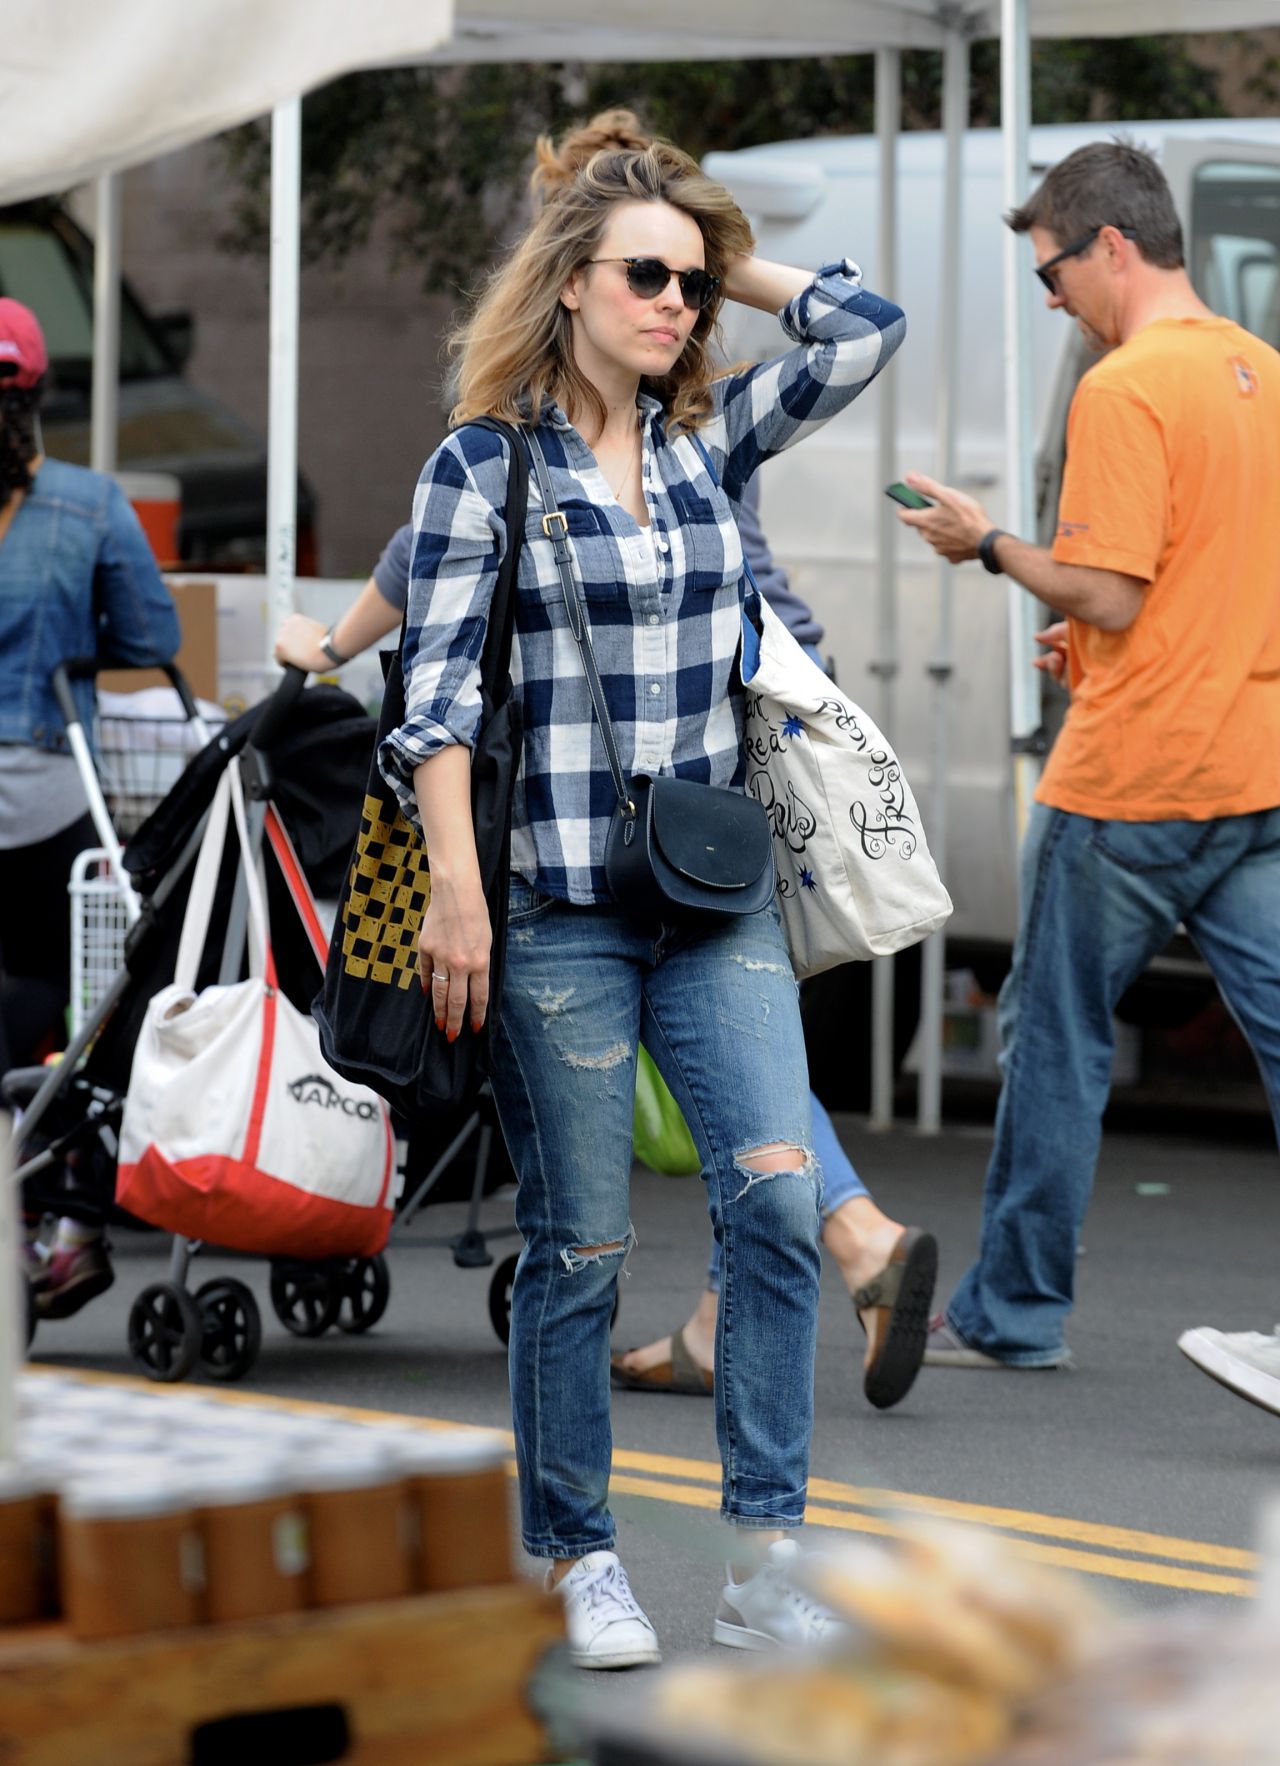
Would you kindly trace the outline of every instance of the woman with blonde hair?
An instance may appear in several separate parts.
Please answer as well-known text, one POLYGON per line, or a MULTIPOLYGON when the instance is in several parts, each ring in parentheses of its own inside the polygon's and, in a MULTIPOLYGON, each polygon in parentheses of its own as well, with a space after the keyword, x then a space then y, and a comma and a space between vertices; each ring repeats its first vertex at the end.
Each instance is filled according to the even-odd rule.
POLYGON ((546 501, 535 471, 519 567, 512 675, 525 733, 513 813, 506 978, 491 1033, 492 1087, 518 1181, 517 1220, 525 1241, 512 1296, 510 1361, 524 1544, 564 1595, 572 1659, 598 1669, 657 1661, 658 1643, 620 1564, 607 1497, 610 1470, 609 1323, 618 1275, 633 1241, 627 1205, 635 1052, 642 1039, 681 1105, 700 1152, 723 1269, 714 1385, 725 1516, 737 1533, 713 1631, 718 1642, 751 1648, 820 1636, 831 1619, 792 1588, 787 1572, 804 1510, 812 1408, 821 1197, 796 988, 776 908, 691 926, 621 908, 607 883, 603 850, 617 791, 550 535, 563 527, 623 772, 743 790, 741 633, 755 602, 744 582, 735 508, 759 463, 818 428, 860 392, 899 345, 906 325, 899 309, 867 292, 849 259, 813 274, 756 259, 749 225, 729 195, 674 146, 615 144, 621 131, 598 118, 588 158, 578 138, 538 147, 542 207, 453 340, 458 395, 453 432, 425 465, 415 497, 412 576, 404 648, 407 720, 383 745, 379 762, 426 839, 433 885, 420 939, 420 969, 440 1029, 451 1038, 486 1019, 491 938, 470 818, 469 751, 478 716, 478 657, 505 534, 506 442, 468 420, 485 414, 514 422, 546 462, 546 490, 563 520, 543 522, 546 501), (791 347, 772 361, 716 378, 711 350, 723 299, 777 312, 791 347))

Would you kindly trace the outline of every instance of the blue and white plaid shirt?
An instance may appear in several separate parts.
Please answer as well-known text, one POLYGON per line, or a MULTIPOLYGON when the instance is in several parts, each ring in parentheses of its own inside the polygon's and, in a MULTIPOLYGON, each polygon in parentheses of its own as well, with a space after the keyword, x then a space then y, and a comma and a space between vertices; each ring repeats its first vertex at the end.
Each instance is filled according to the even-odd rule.
MULTIPOLYGON (((738 789, 743 785, 742 691, 737 668, 745 579, 735 508, 759 464, 813 432, 855 398, 889 360, 906 333, 900 309, 862 288, 860 270, 848 259, 823 269, 779 314, 796 347, 773 360, 716 381, 713 415, 698 433, 720 476, 717 487, 688 435, 668 436, 659 402, 642 394, 643 487, 652 528, 642 530, 616 500, 584 440, 556 406, 543 416, 538 429, 559 506, 563 509, 624 775, 665 773, 738 789)), ((379 765, 416 826, 413 770, 449 744, 472 744, 480 715, 479 662, 497 569, 505 547, 506 450, 492 431, 464 426, 447 438, 425 465, 414 499, 414 541, 404 652, 407 720, 380 746, 379 765)), ((540 493, 531 475, 524 546, 519 562, 511 679, 523 713, 524 747, 513 807, 512 867, 541 892, 583 905, 611 900, 603 869, 604 840, 616 797, 578 648, 570 632, 551 542, 542 534, 540 493)))

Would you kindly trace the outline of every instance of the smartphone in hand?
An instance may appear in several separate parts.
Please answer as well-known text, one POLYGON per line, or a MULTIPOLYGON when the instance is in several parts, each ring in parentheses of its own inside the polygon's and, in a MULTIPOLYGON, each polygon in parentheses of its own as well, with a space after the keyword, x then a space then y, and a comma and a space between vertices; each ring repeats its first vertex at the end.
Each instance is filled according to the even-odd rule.
POLYGON ((936 506, 933 500, 922 495, 903 482, 898 481, 886 487, 885 494, 904 507, 913 510, 922 510, 936 506))

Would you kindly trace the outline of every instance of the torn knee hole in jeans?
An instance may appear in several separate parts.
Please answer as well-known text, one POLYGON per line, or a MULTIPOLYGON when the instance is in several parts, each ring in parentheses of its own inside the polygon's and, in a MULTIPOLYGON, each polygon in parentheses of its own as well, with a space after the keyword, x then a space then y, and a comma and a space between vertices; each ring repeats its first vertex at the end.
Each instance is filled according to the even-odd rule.
POLYGON ((599 1263, 608 1258, 622 1257, 625 1261, 635 1243, 634 1227, 629 1226, 624 1238, 591 1245, 565 1248, 560 1251, 561 1260, 568 1274, 578 1273, 592 1264, 599 1263))
POLYGON ((632 1051, 628 1042, 618 1042, 595 1054, 588 1054, 566 1049, 561 1051, 561 1058, 569 1066, 576 1069, 596 1071, 609 1071, 619 1067, 630 1060, 632 1051))
POLYGON ((812 1174, 815 1164, 814 1154, 804 1147, 791 1143, 773 1143, 736 1156, 734 1163, 736 1167, 746 1178, 743 1188, 731 1199, 736 1202, 758 1183, 783 1175, 808 1176, 812 1174))

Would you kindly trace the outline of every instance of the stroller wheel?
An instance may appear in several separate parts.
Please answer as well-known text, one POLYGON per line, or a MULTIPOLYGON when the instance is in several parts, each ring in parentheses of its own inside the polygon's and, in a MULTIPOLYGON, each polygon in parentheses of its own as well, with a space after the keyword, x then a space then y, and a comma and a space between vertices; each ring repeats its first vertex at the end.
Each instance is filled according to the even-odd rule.
MULTIPOLYGON (((512 1254, 498 1264, 490 1284, 488 1302, 490 1319, 496 1334, 504 1345, 509 1343, 510 1335, 511 1303, 512 1290, 519 1254, 512 1254)), ((619 1297, 616 1290, 610 1320, 610 1329, 616 1322, 619 1309, 619 1297)))
POLYGON ((242 1282, 233 1278, 215 1278, 203 1284, 196 1292, 194 1298, 200 1312, 203 1330, 199 1359, 202 1370, 212 1379, 230 1381, 242 1379, 255 1364, 261 1347, 262 1325, 260 1310, 252 1291, 242 1282))
POLYGON ((348 1333, 362 1333, 372 1328, 384 1316, 390 1295, 390 1277, 385 1258, 381 1254, 354 1260, 343 1266, 343 1290, 337 1322, 340 1329, 348 1333))
POLYGON ((270 1294, 273 1307, 279 1320, 292 1334, 302 1337, 319 1337, 337 1321, 344 1295, 342 1267, 338 1262, 312 1262, 279 1260, 271 1263, 270 1294))
POLYGON ((137 1297, 129 1314, 128 1341, 131 1356, 149 1379, 165 1383, 183 1380, 191 1371, 199 1357, 203 1336, 201 1314, 193 1298, 186 1290, 171 1283, 163 1282, 150 1285, 137 1297))
POLYGON ((491 1280, 488 1296, 489 1317, 499 1339, 504 1345, 509 1343, 512 1288, 519 1254, 512 1254, 499 1263, 491 1280))

